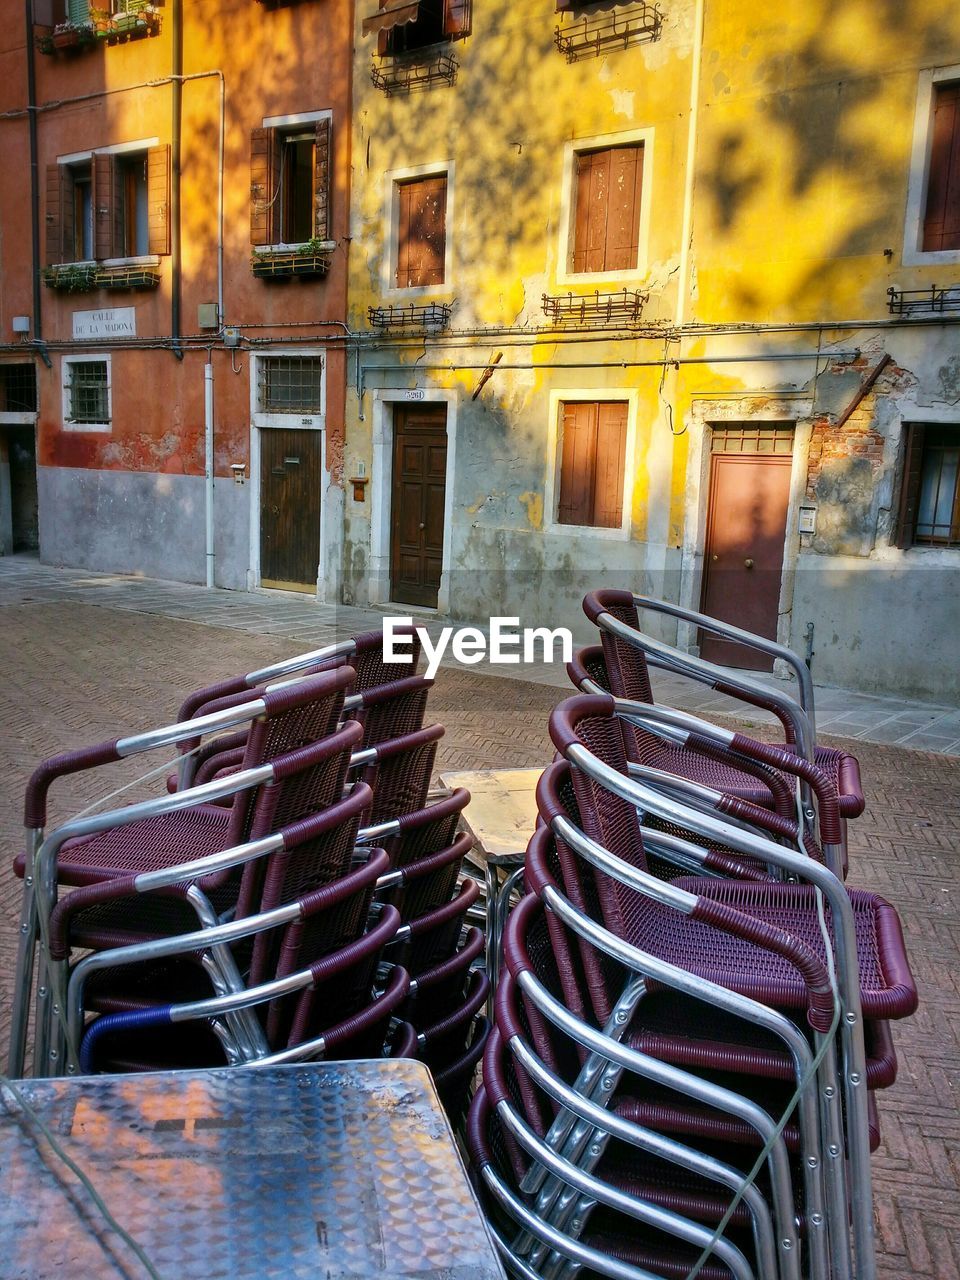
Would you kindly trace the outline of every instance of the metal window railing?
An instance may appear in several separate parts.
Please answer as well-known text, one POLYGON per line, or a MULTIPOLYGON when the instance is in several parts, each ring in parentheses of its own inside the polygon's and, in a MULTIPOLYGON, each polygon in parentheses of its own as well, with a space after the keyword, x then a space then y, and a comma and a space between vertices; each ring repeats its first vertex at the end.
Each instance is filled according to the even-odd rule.
POLYGON ((322 358, 315 356, 272 356, 261 358, 258 363, 258 396, 260 411, 270 413, 318 413, 323 411, 322 358))

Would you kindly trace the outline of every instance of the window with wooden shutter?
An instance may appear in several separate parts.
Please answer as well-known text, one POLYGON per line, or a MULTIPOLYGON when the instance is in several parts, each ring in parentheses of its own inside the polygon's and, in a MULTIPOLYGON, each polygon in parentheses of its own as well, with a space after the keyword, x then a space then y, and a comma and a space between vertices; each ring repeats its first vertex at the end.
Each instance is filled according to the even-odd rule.
POLYGON ((572 266, 573 273, 597 273, 637 269, 643 158, 643 144, 632 145, 576 153, 575 203, 572 266))
POLYGON ((624 401, 568 401, 562 403, 559 492, 557 522, 562 524, 619 529, 622 523, 625 457, 628 403, 624 401))
POLYGON ((426 287, 443 284, 445 276, 445 260, 446 240, 445 227, 447 179, 445 174, 397 183, 398 228, 396 282, 398 288, 426 287))
POLYGON ((922 248, 923 252, 960 249, 960 82, 933 85, 933 125, 923 229, 922 248))
POLYGON ((467 37, 471 28, 471 0, 415 0, 411 3, 403 0, 381 0, 378 11, 364 19, 362 29, 364 35, 378 31, 378 55, 392 55, 424 49, 433 45, 467 37))
POLYGON ((276 207, 278 194, 279 158, 275 130, 266 128, 252 130, 251 137, 251 158, 250 227, 251 243, 255 245, 270 245, 278 242, 276 207))
POLYGON ((900 547, 921 546, 951 547, 960 546, 960 425, 904 424, 905 440, 896 544, 900 547))

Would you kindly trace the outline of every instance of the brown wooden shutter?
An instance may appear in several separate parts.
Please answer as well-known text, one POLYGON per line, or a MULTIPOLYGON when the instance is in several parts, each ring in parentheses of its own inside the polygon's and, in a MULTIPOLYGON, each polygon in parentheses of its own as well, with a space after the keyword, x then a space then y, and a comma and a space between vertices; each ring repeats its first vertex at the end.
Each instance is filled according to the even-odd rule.
POLYGON ((607 215, 607 194, 609 186, 610 151, 598 151, 578 154, 577 162, 576 204, 573 267, 575 273, 598 272, 604 270, 604 251, 607 215))
POLYGON ((471 24, 471 0, 444 0, 443 15, 443 31, 445 36, 450 39, 463 38, 470 34, 471 24))
POLYGON ((147 153, 148 246, 148 253, 158 255, 168 255, 171 251, 170 207, 171 185, 171 169, 170 148, 167 143, 149 149, 147 153))
POLYGON ((639 239, 639 218, 642 172, 642 146, 627 146, 577 154, 573 266, 574 273, 584 273, 634 269, 636 265, 639 239))
POLYGON ((592 525, 594 510, 594 479, 596 471, 597 404, 589 402, 564 402, 562 418, 562 438, 560 486, 557 523, 576 525, 592 525))
POLYGON ((613 149, 610 156, 608 208, 604 270, 630 270, 636 268, 639 237, 639 220, 642 166, 642 147, 631 146, 613 149))
POLYGON ((114 155, 95 154, 92 163, 92 195, 94 234, 93 257, 98 260, 119 256, 120 250, 114 247, 114 213, 116 202, 116 168, 114 155))
POLYGON ((274 130, 262 128, 251 131, 251 192, 250 225, 251 243, 255 245, 265 245, 278 243, 277 225, 279 148, 274 130))
POLYGON ((53 0, 33 0, 32 15, 34 24, 39 26, 52 27, 58 22, 63 20, 64 15, 62 2, 58 4, 53 0))
POLYGON ((599 527, 620 528, 622 520, 627 410, 627 402, 602 402, 598 404, 593 524, 599 527))
POLYGON ((315 193, 314 236, 322 240, 332 240, 332 226, 330 202, 331 196, 331 169, 332 153, 331 120, 327 118, 316 122, 315 163, 315 193))
POLYGON ((65 237, 64 219, 65 187, 69 186, 71 216, 72 214, 72 186, 66 166, 52 164, 47 166, 46 175, 45 220, 45 260, 47 264, 56 264, 65 260, 64 248, 65 237))
POLYGON ((398 247, 396 280, 398 288, 419 287, 440 284, 444 281, 446 194, 447 185, 446 174, 400 184, 398 190, 398 247))
POLYGON ((923 251, 947 250, 960 248, 960 83, 934 86, 934 112, 927 195, 923 231, 923 251))
POLYGON ((895 545, 900 548, 912 547, 920 494, 922 470, 924 435, 924 424, 903 424, 905 443, 901 479, 900 498, 895 540, 895 545))
POLYGON ((556 11, 561 12, 572 11, 576 6, 579 0, 556 0, 556 11))

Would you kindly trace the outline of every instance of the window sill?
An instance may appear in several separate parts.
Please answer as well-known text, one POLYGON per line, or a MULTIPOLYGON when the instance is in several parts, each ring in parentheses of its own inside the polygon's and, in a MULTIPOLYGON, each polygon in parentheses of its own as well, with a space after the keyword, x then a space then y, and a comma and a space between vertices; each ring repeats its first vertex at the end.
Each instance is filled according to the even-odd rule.
POLYGON ((960 250, 921 251, 904 249, 901 260, 903 266, 941 266, 960 265, 960 250))
POLYGON ((96 424, 80 423, 69 421, 64 421, 63 426, 63 431, 73 432, 110 433, 112 429, 111 424, 96 424))
POLYGON ((637 283, 646 276, 646 263, 633 268, 622 270, 603 272, 576 273, 571 271, 567 271, 557 274, 556 281, 558 286, 582 286, 637 283))
POLYGON ((594 526, 581 526, 551 522, 546 525, 544 532, 548 534, 557 534, 569 537, 581 537, 596 538, 607 541, 630 541, 630 530, 622 526, 618 527, 594 526))

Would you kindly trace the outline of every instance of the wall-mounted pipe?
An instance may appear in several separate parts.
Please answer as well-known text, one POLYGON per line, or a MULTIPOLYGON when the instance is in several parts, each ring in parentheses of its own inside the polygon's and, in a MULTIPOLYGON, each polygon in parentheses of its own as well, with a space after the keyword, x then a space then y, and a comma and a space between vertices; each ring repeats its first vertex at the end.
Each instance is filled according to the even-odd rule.
POLYGON ((204 368, 204 415, 205 437, 204 462, 205 492, 205 560, 206 572, 205 577, 207 587, 213 587, 215 571, 214 526, 214 379, 212 359, 212 352, 208 351, 208 356, 204 368))
POLYGON ((182 281, 181 211, 182 74, 183 62, 182 0, 173 0, 172 13, 172 93, 170 201, 171 292, 171 333, 174 340, 174 354, 182 361, 183 355, 179 347, 181 327, 182 281))
POLYGON ((28 127, 30 166, 32 283, 33 335, 36 340, 43 340, 40 239, 40 205, 36 97, 35 51, 33 36, 33 0, 25 0, 25 26, 27 65, 28 127))

